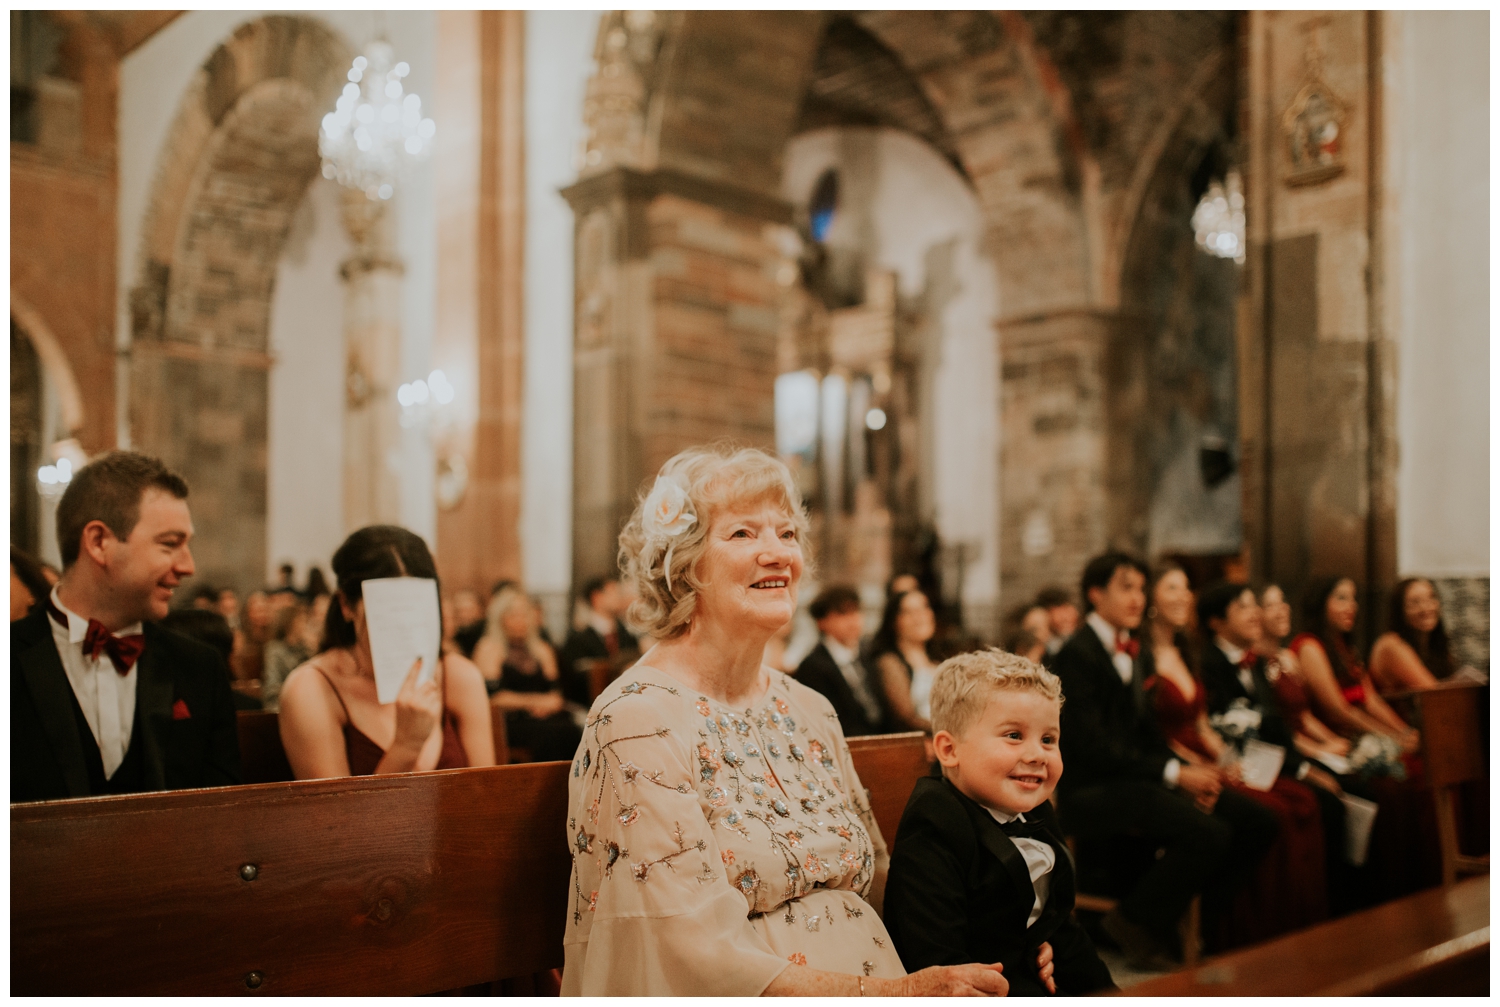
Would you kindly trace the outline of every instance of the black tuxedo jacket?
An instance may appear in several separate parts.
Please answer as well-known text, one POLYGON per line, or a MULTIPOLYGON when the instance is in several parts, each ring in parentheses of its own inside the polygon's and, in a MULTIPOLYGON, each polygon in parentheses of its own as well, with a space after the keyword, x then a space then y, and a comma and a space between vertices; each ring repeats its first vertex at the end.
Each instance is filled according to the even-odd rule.
POLYGON ((1058 786, 1062 794, 1085 787, 1122 780, 1160 782, 1167 761, 1174 757, 1159 729, 1142 687, 1145 670, 1139 657, 1135 661, 1131 683, 1123 684, 1110 656, 1094 629, 1085 622, 1074 632, 1055 657, 1051 669, 1061 679, 1064 695, 1061 717, 1061 750, 1066 770, 1058 786))
POLYGON ((11 624, 11 801, 20 802, 91 796, 95 794, 180 789, 234 785, 241 782, 236 713, 226 664, 214 649, 150 623, 144 625, 145 647, 137 668, 136 706, 130 750, 113 787, 102 786, 102 765, 98 747, 84 719, 56 648, 46 607, 37 605, 28 616, 11 624), (130 783, 120 786, 121 775, 130 772, 130 783))
MULTIPOLYGON (((579 668, 580 663, 610 658, 609 648, 604 636, 591 626, 571 631, 559 652, 559 665, 565 698, 586 708, 591 705, 592 699, 589 695, 589 676, 587 670, 579 668)), ((636 653, 637 645, 635 638, 620 620, 616 620, 617 655, 636 653)))
POLYGON ((1050 876, 1049 898, 1035 924, 1026 925, 1036 899, 1025 857, 988 812, 942 777, 919 779, 901 820, 894 845, 884 901, 884 922, 909 973, 929 966, 1002 962, 1012 995, 1047 995, 1035 968, 1037 951, 1043 941, 1053 944, 1055 968, 1054 978, 1060 995, 1077 995, 1114 987, 1113 980, 1086 933, 1072 918, 1075 892, 1074 868, 1050 803, 1044 803, 1025 816, 1048 825, 1047 841, 1055 850, 1056 864, 1050 876))
MULTIPOLYGON (((879 733, 881 723, 872 722, 827 647, 822 642, 801 662, 795 673, 796 680, 823 695, 831 702, 838 716, 844 735, 849 737, 879 733)), ((866 684, 877 701, 880 694, 870 681, 866 670, 866 684)))
POLYGON ((1305 760, 1295 748, 1292 731, 1280 716, 1273 689, 1265 674, 1265 660, 1258 656, 1252 669, 1254 691, 1247 692, 1238 675, 1238 669, 1211 639, 1204 647, 1202 655, 1202 675, 1206 696, 1206 706, 1210 714, 1224 713, 1235 700, 1243 698, 1261 713, 1261 723, 1257 733, 1261 740, 1285 748, 1286 753, 1281 775, 1294 776, 1305 760))

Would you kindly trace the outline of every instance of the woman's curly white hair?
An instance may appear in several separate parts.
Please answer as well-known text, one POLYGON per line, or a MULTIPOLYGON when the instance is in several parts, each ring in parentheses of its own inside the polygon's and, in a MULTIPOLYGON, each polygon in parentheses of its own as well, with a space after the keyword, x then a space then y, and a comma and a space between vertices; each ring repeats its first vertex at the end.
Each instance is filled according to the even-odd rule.
POLYGON ((626 616, 632 627, 657 639, 672 639, 687 633, 696 607, 696 594, 703 586, 696 568, 708 545, 708 531, 715 514, 725 508, 768 501, 782 507, 793 521, 804 550, 804 570, 811 561, 806 554, 808 525, 799 489, 789 469, 779 458, 764 450, 719 444, 682 450, 663 465, 650 488, 641 495, 631 517, 620 534, 618 560, 623 583, 637 595, 626 616))

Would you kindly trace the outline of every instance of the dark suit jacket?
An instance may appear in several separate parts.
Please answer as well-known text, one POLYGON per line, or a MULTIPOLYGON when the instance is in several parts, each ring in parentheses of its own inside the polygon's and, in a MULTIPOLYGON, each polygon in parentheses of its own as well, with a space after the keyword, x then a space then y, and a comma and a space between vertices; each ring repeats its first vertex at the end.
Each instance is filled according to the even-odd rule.
MULTIPOLYGON (((590 625, 570 633, 559 652, 559 665, 565 698, 586 708, 591 705, 592 698, 589 694, 589 676, 586 668, 581 668, 579 663, 611 658, 605 637, 590 625)), ((617 660, 621 655, 638 656, 637 643, 626 626, 616 620, 617 660)))
POLYGON ((929 776, 918 781, 901 820, 894 846, 884 901, 884 922, 909 973, 929 966, 1002 962, 1012 995, 1046 995, 1035 966, 1037 950, 1044 941, 1053 944, 1057 993, 1072 996, 1114 987, 1112 979, 1086 933, 1072 918, 1075 890, 1074 867, 1049 802, 1026 814, 1029 821, 1039 819, 1049 827, 1048 841, 1056 853, 1048 900, 1035 924, 1026 924, 1036 901, 1024 856, 991 815, 945 779, 929 776))
POLYGON ((1110 656, 1092 627, 1085 622, 1075 631, 1055 657, 1051 670, 1061 679, 1064 695, 1061 718, 1061 750, 1066 771, 1058 787, 1064 795, 1069 791, 1120 780, 1160 782, 1167 761, 1174 756, 1158 728, 1142 688, 1144 671, 1138 657, 1130 684, 1123 684, 1110 656))
POLYGON ((1239 678, 1238 669, 1211 639, 1204 647, 1202 657, 1202 676, 1205 688, 1207 709, 1210 714, 1222 713, 1237 699, 1246 698, 1261 714, 1261 723, 1257 733, 1261 740, 1285 748, 1286 755, 1281 774, 1293 777, 1305 760, 1295 748, 1292 731, 1279 714, 1273 689, 1265 674, 1265 660, 1258 656, 1252 670, 1254 690, 1248 693, 1239 678))
MULTIPOLYGON (((795 676, 796 680, 820 693, 830 701, 839 718, 844 735, 849 737, 879 733, 881 723, 872 722, 827 647, 821 641, 796 669, 795 676)), ((870 680, 867 670, 865 676, 866 686, 878 701, 879 691, 870 680)))
MULTIPOLYGON (((137 669, 136 711, 132 730, 131 755, 140 759, 140 790, 151 791, 234 785, 241 782, 236 713, 229 684, 229 672, 221 656, 211 648, 148 622, 143 628, 146 644, 137 669), (173 711, 180 700, 189 715, 178 720, 173 711)), ((85 797, 97 792, 90 782, 89 759, 99 760, 97 745, 83 720, 53 639, 49 618, 43 606, 11 625, 11 801, 16 802, 85 797)))

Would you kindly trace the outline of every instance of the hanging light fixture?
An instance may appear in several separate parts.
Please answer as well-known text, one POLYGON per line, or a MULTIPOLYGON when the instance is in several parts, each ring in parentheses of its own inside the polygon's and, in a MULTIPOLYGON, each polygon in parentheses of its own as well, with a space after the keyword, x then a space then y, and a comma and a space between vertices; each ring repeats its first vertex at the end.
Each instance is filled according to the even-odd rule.
POLYGON ((319 140, 323 176, 348 187, 362 191, 372 200, 389 200, 408 163, 425 157, 430 151, 436 126, 433 119, 423 117, 420 96, 404 90, 403 81, 411 71, 405 61, 392 64, 393 50, 389 43, 379 39, 369 44, 363 55, 354 58, 346 83, 333 111, 323 117, 319 140))
POLYGON ((1217 257, 1234 259, 1239 265, 1245 262, 1245 203, 1240 174, 1231 168, 1223 182, 1213 181, 1195 209, 1192 220, 1197 245, 1206 252, 1217 257))

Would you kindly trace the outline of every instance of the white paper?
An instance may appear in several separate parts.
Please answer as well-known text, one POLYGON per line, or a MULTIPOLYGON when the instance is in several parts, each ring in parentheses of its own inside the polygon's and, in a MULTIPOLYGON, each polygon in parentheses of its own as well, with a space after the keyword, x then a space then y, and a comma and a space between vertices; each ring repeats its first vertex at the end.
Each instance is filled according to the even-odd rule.
POLYGON ((1350 771, 1351 767, 1348 759, 1342 756, 1324 752, 1315 752, 1311 757, 1325 766, 1338 776, 1347 775, 1350 771))
POLYGON ((1239 763, 1242 782, 1248 787, 1261 791, 1269 791, 1275 783, 1285 758, 1286 750, 1282 747, 1266 743, 1253 739, 1246 739, 1239 763))
POLYGON ((1345 793, 1340 796, 1346 810, 1346 851, 1349 861, 1356 867, 1363 866, 1367 857, 1369 842, 1378 809, 1376 803, 1345 793))
POLYGON ((378 697, 381 704, 394 702, 413 663, 419 657, 423 662, 418 682, 430 680, 436 670, 441 637, 441 617, 436 581, 428 578, 398 577, 363 581, 362 592, 378 697))

